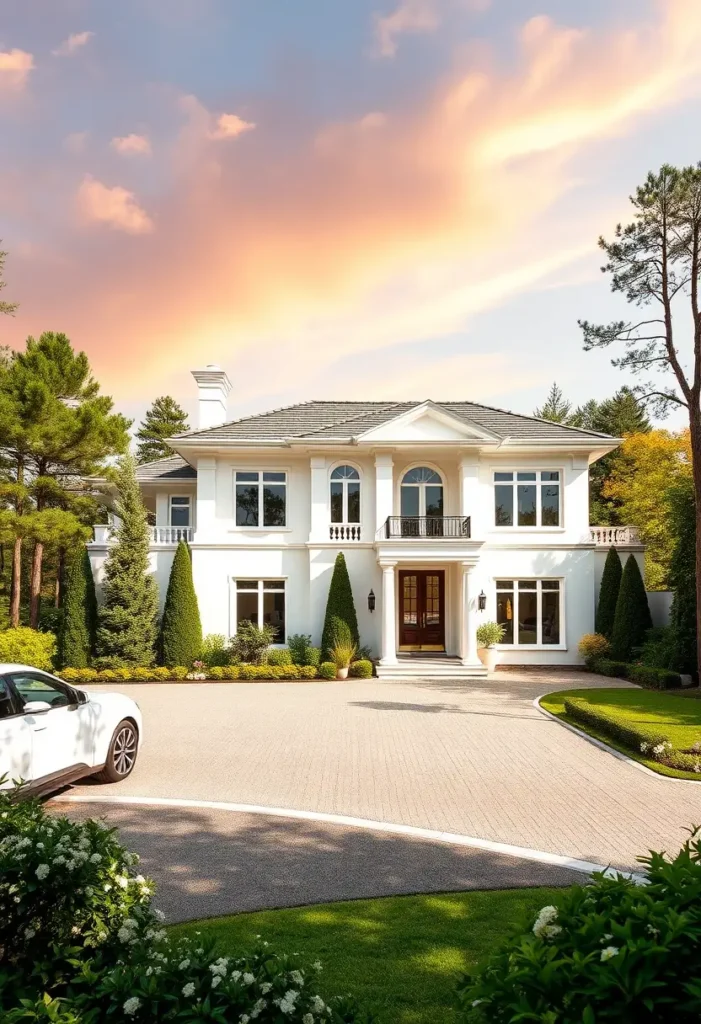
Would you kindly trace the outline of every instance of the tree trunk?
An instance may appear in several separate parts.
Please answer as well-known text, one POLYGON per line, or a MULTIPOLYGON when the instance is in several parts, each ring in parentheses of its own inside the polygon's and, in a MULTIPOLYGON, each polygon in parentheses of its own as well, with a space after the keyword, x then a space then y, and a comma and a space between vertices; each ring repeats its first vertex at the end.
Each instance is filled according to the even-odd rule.
POLYGON ((22 560, 21 561, 22 549, 22 537, 16 537, 14 542, 13 553, 11 585, 10 608, 10 625, 14 628, 18 627, 20 623, 21 574, 22 560))
POLYGON ((690 409, 690 432, 692 456, 692 468, 694 485, 696 532, 695 555, 696 599, 696 630, 697 652, 697 671, 699 683, 701 684, 701 411, 694 409, 690 409))
POLYGON ((63 585, 63 579, 65 560, 65 548, 59 548, 58 553, 57 569, 56 576, 54 602, 55 608, 59 608, 61 604, 63 585))
POLYGON ((40 608, 42 567, 43 551, 44 546, 42 542, 36 541, 34 546, 31 569, 30 588, 30 626, 35 629, 38 629, 40 608))

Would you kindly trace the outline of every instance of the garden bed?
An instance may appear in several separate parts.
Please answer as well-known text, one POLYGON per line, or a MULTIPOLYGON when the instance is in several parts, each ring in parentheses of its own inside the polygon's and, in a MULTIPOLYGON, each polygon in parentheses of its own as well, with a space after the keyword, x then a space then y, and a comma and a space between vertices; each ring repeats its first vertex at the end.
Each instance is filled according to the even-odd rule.
POLYGON ((541 698, 539 703, 543 709, 662 775, 700 781, 701 776, 698 772, 682 770, 645 755, 640 748, 641 743, 657 745, 663 739, 670 742, 675 752, 691 751, 695 743, 701 743, 701 696, 698 688, 692 691, 669 693, 627 688, 579 689, 556 691, 541 698), (569 715, 565 703, 569 702, 570 711, 569 715))

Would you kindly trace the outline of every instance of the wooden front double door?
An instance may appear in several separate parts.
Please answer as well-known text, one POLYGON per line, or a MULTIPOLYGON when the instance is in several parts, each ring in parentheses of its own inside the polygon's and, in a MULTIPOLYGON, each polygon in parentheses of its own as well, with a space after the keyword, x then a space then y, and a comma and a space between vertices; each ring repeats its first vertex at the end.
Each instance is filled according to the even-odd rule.
POLYGON ((400 570, 399 575, 399 649, 407 651, 445 651, 445 573, 441 570, 400 570))

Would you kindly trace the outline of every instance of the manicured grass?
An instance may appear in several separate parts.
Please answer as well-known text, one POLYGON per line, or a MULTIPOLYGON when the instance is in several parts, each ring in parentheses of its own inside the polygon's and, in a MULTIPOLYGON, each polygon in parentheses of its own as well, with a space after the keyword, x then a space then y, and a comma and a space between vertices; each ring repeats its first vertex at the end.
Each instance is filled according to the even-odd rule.
POLYGON ((701 740, 701 702, 698 689, 681 695, 635 688, 605 688, 601 689, 578 689, 558 691, 542 697, 540 703, 544 709, 645 765, 660 774, 680 778, 700 780, 697 774, 677 770, 647 759, 639 752, 627 748, 591 728, 567 716, 564 711, 565 698, 574 697, 583 698, 594 707, 604 708, 608 713, 614 712, 621 721, 641 726, 667 736, 677 750, 688 750, 696 742, 701 740))
POLYGON ((324 967, 318 987, 325 997, 350 993, 377 1016, 378 1024, 456 1024, 455 985, 460 975, 492 953, 517 925, 529 926, 538 910, 563 890, 546 888, 399 897, 356 901, 237 915, 175 926, 170 930, 178 936, 198 931, 215 938, 223 956, 254 947, 258 934, 280 953, 300 953, 306 962, 321 961, 324 967))

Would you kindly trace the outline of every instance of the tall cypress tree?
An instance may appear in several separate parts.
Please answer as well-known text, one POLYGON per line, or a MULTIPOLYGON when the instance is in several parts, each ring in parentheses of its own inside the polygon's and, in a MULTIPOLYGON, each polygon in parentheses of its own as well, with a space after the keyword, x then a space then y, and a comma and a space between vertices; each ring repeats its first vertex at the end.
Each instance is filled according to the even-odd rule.
POLYGON ((612 635, 615 613, 623 570, 619 555, 615 547, 611 546, 607 555, 601 581, 595 624, 595 631, 610 640, 612 635))
POLYGON ((87 548, 83 548, 81 555, 74 559, 67 574, 63 607, 63 616, 59 638, 59 659, 63 667, 83 668, 88 666, 95 649, 97 621, 97 603, 93 576, 87 548))
POLYGON ((653 627, 645 587, 636 558, 630 554, 623 570, 615 614, 611 640, 612 653, 614 658, 621 661, 629 661, 644 642, 646 632, 653 627))
POLYGON ((142 464, 172 455, 172 449, 165 443, 166 439, 189 430, 186 412, 171 396, 157 397, 147 412, 136 434, 139 443, 137 447, 137 463, 142 464))
POLYGON ((327 659, 334 642, 333 618, 338 618, 345 622, 350 630, 352 641, 355 645, 359 645, 359 632, 351 585, 345 560, 344 554, 340 551, 336 558, 328 595, 321 645, 324 659, 327 659))
POLYGON ((176 550, 170 574, 161 626, 160 643, 160 656, 163 664, 171 667, 178 666, 189 667, 195 659, 200 657, 202 650, 202 631, 197 599, 193 581, 190 550, 182 540, 176 550))
POLYGON ((681 672, 696 674, 696 584, 695 561, 696 526, 695 502, 691 478, 681 481, 671 488, 667 495, 671 510, 671 524, 676 537, 670 565, 670 578, 674 594, 670 619, 674 641, 674 669, 681 672))
POLYGON ((98 656, 129 665, 149 666, 154 662, 157 633, 158 597, 156 583, 149 570, 149 552, 150 534, 146 513, 135 476, 135 463, 132 455, 127 455, 121 461, 117 475, 117 484, 120 497, 114 509, 120 521, 114 543, 110 545, 104 569, 103 602, 98 614, 97 650, 98 656))

